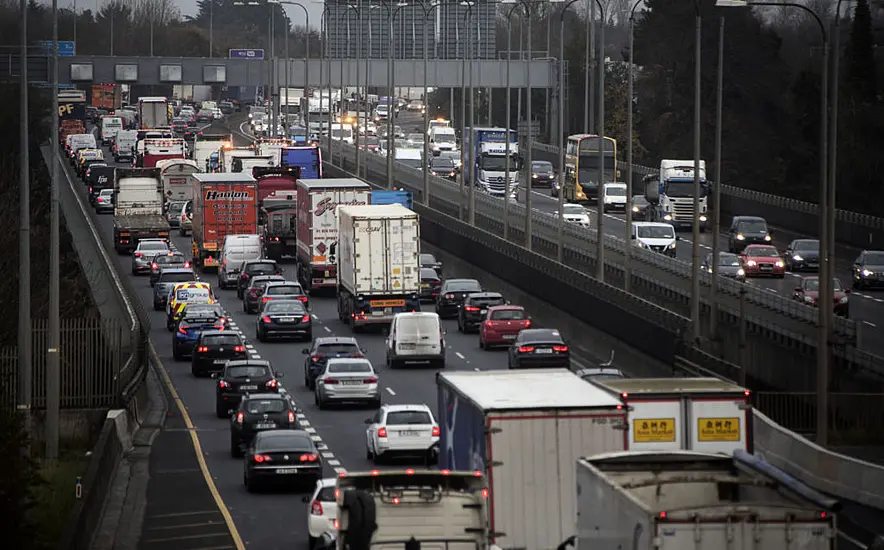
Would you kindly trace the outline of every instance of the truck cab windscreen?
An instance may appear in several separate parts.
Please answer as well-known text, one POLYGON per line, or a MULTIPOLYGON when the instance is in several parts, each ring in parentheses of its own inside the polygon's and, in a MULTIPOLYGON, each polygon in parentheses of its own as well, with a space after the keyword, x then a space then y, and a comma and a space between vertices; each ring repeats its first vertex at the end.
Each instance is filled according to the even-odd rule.
MULTIPOLYGON (((478 160, 480 170, 500 172, 506 171, 507 163, 507 158, 500 156, 481 156, 478 160)), ((517 166, 514 159, 510 158, 509 165, 509 171, 517 171, 517 166)))
MULTIPOLYGON (((685 182, 668 182, 665 186, 665 192, 667 196, 674 197, 693 197, 694 193, 694 185, 692 181, 685 182)), ((701 180, 700 193, 700 197, 706 197, 707 191, 706 187, 701 180)))
POLYGON ((456 144, 456 139, 454 133, 438 133, 434 135, 434 140, 436 143, 447 144, 456 144))

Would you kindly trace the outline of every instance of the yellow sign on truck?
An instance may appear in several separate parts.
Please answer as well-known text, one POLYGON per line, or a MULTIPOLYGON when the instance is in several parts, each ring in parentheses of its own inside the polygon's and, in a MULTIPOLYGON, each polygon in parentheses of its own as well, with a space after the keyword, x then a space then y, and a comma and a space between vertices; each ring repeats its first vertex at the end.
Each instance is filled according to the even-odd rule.
POLYGON ((735 442, 740 441, 741 435, 741 425, 740 418, 734 417, 728 418, 697 418, 697 428, 698 440, 704 442, 735 442))
POLYGON ((674 442, 676 435, 675 418, 635 418, 633 421, 633 438, 634 442, 648 443, 657 442, 674 442))

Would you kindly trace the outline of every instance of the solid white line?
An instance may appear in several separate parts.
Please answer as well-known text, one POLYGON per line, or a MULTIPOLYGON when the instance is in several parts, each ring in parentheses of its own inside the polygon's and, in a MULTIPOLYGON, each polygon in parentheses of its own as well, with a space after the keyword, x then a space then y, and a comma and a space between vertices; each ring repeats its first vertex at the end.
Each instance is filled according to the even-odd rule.
POLYGON ((394 396, 396 395, 395 391, 390 388, 391 387, 385 387, 386 391, 391 395, 394 396))
POLYGON ((455 355, 461 359, 465 359, 464 354, 463 356, 460 352, 456 352, 455 355))
POLYGON ((332 331, 329 327, 325 326, 326 327, 322 327, 328 332, 331 333, 332 331))

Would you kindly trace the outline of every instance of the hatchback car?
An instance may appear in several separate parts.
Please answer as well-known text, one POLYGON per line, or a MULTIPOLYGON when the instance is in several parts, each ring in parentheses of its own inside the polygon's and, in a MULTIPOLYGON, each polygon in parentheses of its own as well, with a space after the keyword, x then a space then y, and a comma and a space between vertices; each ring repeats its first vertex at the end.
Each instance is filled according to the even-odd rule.
POLYGON ((803 271, 818 271, 820 264, 820 244, 818 240, 814 239, 797 239, 792 241, 785 251, 783 256, 787 270, 794 272, 803 271))
POLYGON ((150 271, 153 258, 157 255, 170 252, 172 249, 167 241, 162 239, 143 239, 138 242, 132 256, 131 271, 133 275, 138 275, 150 271))
POLYGON ((192 357, 199 336, 202 332, 224 330, 226 326, 226 320, 219 312, 210 310, 202 311, 197 310, 184 315, 178 323, 177 329, 173 334, 172 340, 173 358, 177 360, 183 360, 188 357, 192 357))
POLYGON ((780 278, 785 278, 785 264, 777 250, 774 246, 766 245, 751 245, 744 248, 740 255, 741 264, 746 277, 769 276, 780 278))
POLYGON ((476 279, 448 279, 443 282, 440 288, 435 307, 436 314, 443 318, 455 317, 465 298, 469 294, 483 291, 481 284, 476 279))
POLYGON ((273 484, 299 482, 314 485, 321 477, 323 465, 318 449, 307 432, 300 430, 269 430, 257 434, 248 448, 244 469, 244 484, 248 492, 253 492, 263 484, 269 482, 273 484))
POLYGON ((165 212, 165 217, 170 227, 175 228, 180 227, 180 214, 188 201, 184 201, 174 200, 176 201, 171 201, 166 205, 165 212))
POLYGON ((114 209, 114 189, 102 189, 95 199, 95 209, 98 214, 107 213, 113 213, 114 209))
POLYGON ((283 377, 285 373, 279 373, 274 371, 269 361, 253 359, 246 360, 228 361, 221 373, 214 373, 210 376, 218 381, 216 388, 216 417, 221 418, 228 418, 232 411, 236 410, 244 396, 251 393, 278 393, 279 385, 278 379, 283 377))
POLYGON ((728 247, 730 252, 735 253, 739 253, 744 250, 747 246, 754 244, 767 244, 771 242, 772 238, 766 222, 763 218, 752 216, 735 216, 728 230, 728 247))
POLYGON ((336 492, 336 486, 337 478, 324 478, 319 480, 310 496, 305 496, 302 500, 307 506, 308 550, 315 550, 324 533, 338 530, 338 510, 336 492))
POLYGON ((376 463, 393 456, 419 456, 423 462, 430 448, 439 441, 440 430, 429 407, 425 405, 384 405, 370 418, 366 419, 366 458, 376 463))
POLYGON ((442 283, 440 278, 435 270, 431 268, 421 267, 420 274, 421 279, 419 296, 420 302, 435 301, 437 297, 442 283))
POLYGON ((303 303, 297 300, 273 300, 265 305, 256 321, 256 338, 262 342, 274 337, 295 337, 308 341, 312 340, 312 318, 303 303))
POLYGON ((526 329, 519 333, 509 350, 508 366, 510 369, 539 367, 550 368, 570 368, 570 353, 569 348, 558 331, 553 329, 526 329))
MULTIPOLYGON (((814 307, 818 307, 820 302, 819 291, 820 293, 820 282, 819 277, 804 277, 801 281, 799 285, 794 288, 793 299, 814 307)), ((833 278, 833 285, 831 290, 833 294, 833 310, 836 315, 849 318, 849 299, 850 289, 845 289, 838 278, 833 278)))
POLYGON ((521 331, 532 326, 530 318, 523 307, 514 305, 489 306, 484 320, 479 327, 479 347, 486 350, 496 346, 510 346, 521 331))
POLYGON ((489 307, 496 306, 505 305, 506 301, 501 294, 494 292, 480 292, 471 294, 465 297, 463 304, 458 313, 458 330, 465 334, 479 329, 482 322, 485 318, 489 307))
POLYGON ((324 409, 331 403, 356 402, 365 403, 375 408, 381 407, 381 397, 378 376, 369 360, 363 358, 334 358, 327 361, 325 368, 316 379, 314 394, 315 404, 320 410, 324 409))
POLYGON ((304 366, 304 386, 311 390, 315 390, 315 380, 324 370, 328 360, 335 358, 364 358, 365 349, 360 348, 358 341, 352 337, 323 337, 315 339, 310 349, 303 349, 302 354, 307 355, 304 366))
POLYGON ((276 300, 297 300, 304 304, 305 308, 309 311, 309 298, 299 283, 290 281, 284 281, 280 282, 272 281, 265 286, 261 299, 260 312, 270 302, 276 300))
POLYGON ((255 435, 263 431, 283 429, 300 429, 296 416, 296 411, 294 406, 285 395, 274 392, 270 393, 244 393, 230 418, 230 453, 232 458, 239 458, 243 456, 243 451, 252 441, 255 435))
POLYGON ((264 259, 244 261, 240 268, 240 275, 237 284, 237 297, 242 299, 245 290, 249 287, 252 277, 261 276, 281 276, 284 271, 275 260, 264 259))
POLYGON ((556 174, 551 162, 547 161, 533 161, 531 166, 532 170, 531 179, 531 187, 541 187, 552 188, 553 183, 556 179, 556 174))
POLYGON ((276 275, 268 276, 260 275, 262 276, 253 276, 250 280, 249 285, 244 292, 242 297, 243 311, 247 313, 257 313, 261 306, 261 300, 266 286, 272 282, 285 282, 284 277, 276 275))
POLYGON ((212 110, 204 109, 199 111, 196 115, 195 120, 201 123, 209 123, 213 122, 215 118, 212 110))
POLYGON ((854 288, 863 288, 884 285, 884 251, 863 250, 852 265, 852 276, 854 288))
POLYGON ((162 268, 158 274, 153 290, 153 309, 156 311, 161 311, 165 308, 170 291, 177 285, 181 283, 198 280, 198 277, 192 268, 173 267, 162 268))
POLYGON ((190 262, 186 259, 184 255, 179 252, 175 252, 169 251, 169 252, 158 254, 152 258, 151 262, 149 278, 150 285, 154 286, 157 281, 162 270, 174 268, 182 268, 187 269, 191 267, 190 262))
MULTIPOLYGON (((735 254, 727 252, 719 252, 719 259, 717 268, 717 272, 719 276, 731 278, 738 280, 744 280, 745 274, 739 256, 735 254)), ((704 259, 701 269, 711 274, 713 271, 714 262, 712 253, 708 253, 704 259)))
POLYGON ((228 361, 246 359, 247 355, 245 344, 240 334, 232 331, 206 331, 201 333, 197 339, 192 357, 191 374, 196 377, 202 377, 215 372, 221 372, 228 361))

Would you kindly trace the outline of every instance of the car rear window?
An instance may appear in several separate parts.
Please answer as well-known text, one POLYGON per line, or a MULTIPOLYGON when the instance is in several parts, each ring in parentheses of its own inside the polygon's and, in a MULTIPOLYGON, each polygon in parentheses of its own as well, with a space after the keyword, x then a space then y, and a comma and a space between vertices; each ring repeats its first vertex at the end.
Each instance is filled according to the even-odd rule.
POLYGON ((505 304, 505 300, 501 297, 497 298, 474 298, 470 299, 470 304, 476 306, 481 307, 485 307, 505 304))
POLYGON ((398 412, 392 412, 387 415, 386 424, 389 425, 425 425, 433 423, 431 416, 426 411, 400 411, 398 412))
POLYGON ((155 257, 154 261, 159 264, 182 264, 186 261, 183 256, 175 255, 171 256, 167 255, 159 255, 155 257))
POLYGON ((368 373, 371 372, 370 364, 361 362, 356 363, 342 362, 336 362, 328 366, 328 372, 333 373, 355 373, 364 372, 368 373))
POLYGON ((267 314, 276 313, 280 313, 303 314, 307 312, 304 307, 299 301, 289 300, 284 301, 272 301, 265 305, 263 312, 267 314))
POLYGON ((413 334, 424 335, 438 335, 439 329, 439 324, 436 318, 432 317, 416 317, 418 318, 411 319, 398 325, 398 329, 402 334, 415 335, 413 334))
POLYGON ((160 276, 159 282, 164 283, 171 283, 186 282, 190 281, 194 279, 194 273, 185 273, 165 273, 160 276))
POLYGON ((246 365, 242 366, 235 366, 227 368, 227 377, 234 378, 256 378, 269 376, 269 371, 268 367, 261 365, 246 365))
POLYGON ((466 281, 462 282, 450 282, 446 284, 446 288, 448 291, 457 292, 461 291, 476 292, 481 291, 481 286, 477 282, 471 281, 466 281))
POLYGON ((151 251, 158 250, 156 251, 168 250, 168 246, 163 243, 141 243, 138 247, 138 251, 151 251))
POLYGON ((285 411, 285 402, 281 399, 271 399, 267 400, 249 400, 246 405, 246 409, 249 414, 256 414, 279 413, 285 411))
POLYGON ((271 288, 267 289, 267 294, 276 295, 302 295, 303 291, 299 285, 278 285, 271 288))
POLYGON ((492 312, 491 319, 494 320, 524 320, 528 318, 524 310, 503 310, 501 311, 496 311, 492 312))
POLYGON ((335 489, 334 485, 329 487, 323 487, 317 495, 316 500, 323 502, 335 502, 336 500, 335 489))
POLYGON ((341 343, 336 343, 332 344, 323 344, 318 346, 317 351, 318 354, 323 355, 352 354, 360 351, 355 344, 341 343))
POLYGON ((251 275, 264 274, 273 274, 277 272, 277 267, 275 264, 265 263, 260 263, 258 264, 249 264, 246 268, 246 273, 251 275))
POLYGON ((312 451, 316 450, 310 439, 299 435, 291 434, 287 434, 282 437, 278 436, 274 437, 262 438, 258 445, 258 451, 312 451))
POLYGON ((274 281, 265 280, 263 281, 257 281, 253 282, 252 286, 257 289, 262 290, 270 283, 274 281))
POLYGON ((233 346, 240 345, 241 341, 238 335, 230 334, 226 335, 215 335, 205 336, 202 341, 203 345, 224 346, 233 346))

